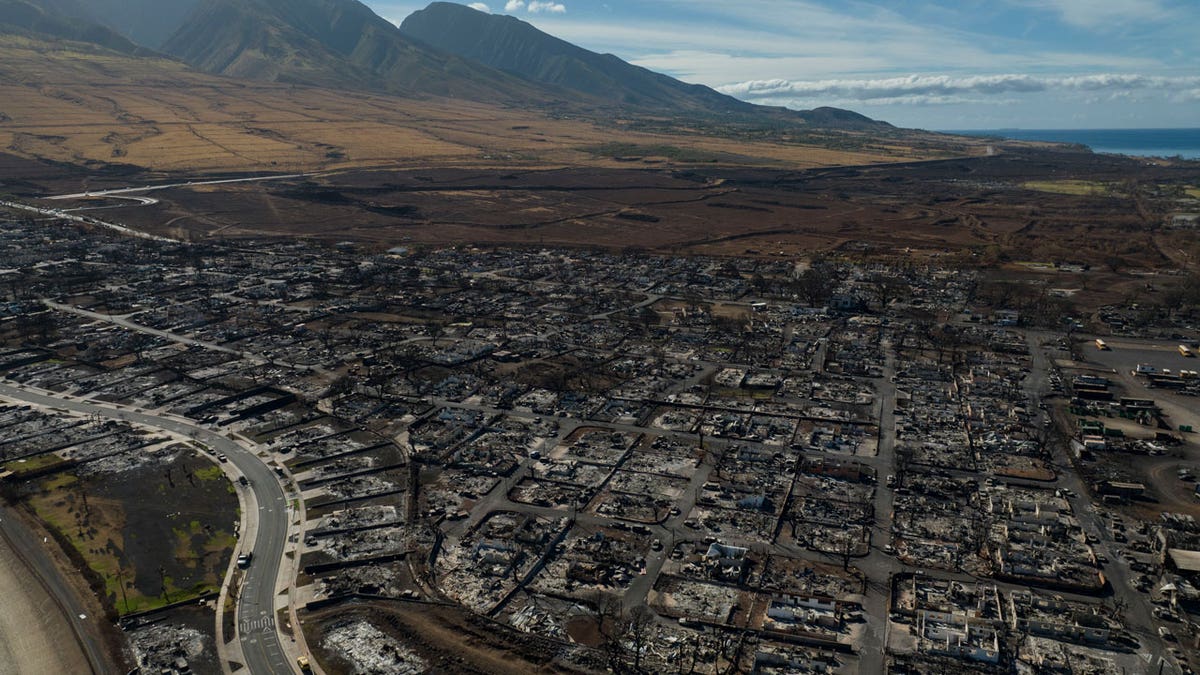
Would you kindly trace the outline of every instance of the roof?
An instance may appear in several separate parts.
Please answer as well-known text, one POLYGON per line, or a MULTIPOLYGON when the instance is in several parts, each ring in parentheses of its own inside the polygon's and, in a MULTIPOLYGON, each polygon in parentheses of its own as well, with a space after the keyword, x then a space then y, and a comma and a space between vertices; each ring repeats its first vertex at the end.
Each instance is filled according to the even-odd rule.
POLYGON ((1177 569, 1188 572, 1200 572, 1200 551, 1187 550, 1183 549, 1168 549, 1168 555, 1172 560, 1177 569))

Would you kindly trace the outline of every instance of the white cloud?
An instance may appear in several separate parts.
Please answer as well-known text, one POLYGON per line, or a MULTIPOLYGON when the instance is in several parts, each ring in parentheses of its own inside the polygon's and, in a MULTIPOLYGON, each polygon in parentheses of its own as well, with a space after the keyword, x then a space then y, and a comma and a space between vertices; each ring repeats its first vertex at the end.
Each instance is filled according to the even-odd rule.
POLYGON ((516 12, 524 9, 525 5, 524 0, 508 0, 505 6, 505 12, 516 12))
POLYGON ((491 11, 488 5, 482 2, 474 2, 467 5, 471 8, 481 12, 490 13, 491 11))
POLYGON ((1138 23, 1162 21, 1170 18, 1172 12, 1159 0, 1016 0, 1016 4, 1027 7, 1033 7, 1057 13, 1065 23, 1082 28, 1115 30, 1123 28, 1130 23, 1138 23))
POLYGON ((566 12, 566 7, 563 3, 541 0, 529 0, 527 7, 529 12, 534 14, 543 13, 562 14, 566 12))
POLYGON ((792 81, 783 79, 754 80, 718 87, 724 93, 751 101, 826 99, 833 97, 846 100, 877 103, 924 99, 930 102, 950 100, 965 96, 990 96, 1002 94, 1025 94, 1062 91, 1113 93, 1151 90, 1173 92, 1200 87, 1200 77, 1164 77, 1135 74, 1104 74, 1048 77, 1024 74, 1001 74, 960 77, 941 75, 914 75, 903 77, 871 79, 832 79, 812 81, 792 81))

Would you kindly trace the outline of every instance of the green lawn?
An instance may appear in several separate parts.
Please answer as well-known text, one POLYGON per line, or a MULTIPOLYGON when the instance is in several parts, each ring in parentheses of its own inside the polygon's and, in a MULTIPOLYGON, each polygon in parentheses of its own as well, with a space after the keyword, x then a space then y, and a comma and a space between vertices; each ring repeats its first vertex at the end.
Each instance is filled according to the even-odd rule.
POLYGON ((64 463, 63 459, 54 453, 48 453, 24 460, 7 463, 6 468, 12 471, 19 477, 23 474, 39 470, 48 467, 64 463))
POLYGON ((1056 194, 1061 194, 1077 196, 1100 195, 1106 194, 1109 186, 1104 183, 1091 181, 1071 180, 1063 180, 1059 181, 1032 181, 1024 183, 1024 187, 1031 190, 1056 194))

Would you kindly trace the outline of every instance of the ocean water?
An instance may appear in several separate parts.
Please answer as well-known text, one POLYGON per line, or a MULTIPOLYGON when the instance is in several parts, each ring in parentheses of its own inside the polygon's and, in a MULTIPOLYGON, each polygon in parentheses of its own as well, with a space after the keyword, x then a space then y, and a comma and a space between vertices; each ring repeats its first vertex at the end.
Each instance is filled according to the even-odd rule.
POLYGON ((1185 129, 1090 129, 1068 130, 1036 130, 1016 129, 955 131, 947 133, 982 136, 994 136, 1017 140, 1059 142, 1081 144, 1090 147, 1094 152, 1141 156, 1168 157, 1181 156, 1188 159, 1200 159, 1200 128, 1185 129))

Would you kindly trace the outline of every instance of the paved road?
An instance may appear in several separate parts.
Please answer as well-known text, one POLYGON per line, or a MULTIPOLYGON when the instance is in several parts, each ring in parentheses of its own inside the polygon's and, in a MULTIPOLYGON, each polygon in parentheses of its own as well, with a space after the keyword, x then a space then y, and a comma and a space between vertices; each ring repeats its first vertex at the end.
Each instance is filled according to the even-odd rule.
POLYGON ((244 533, 239 552, 253 550, 253 564, 244 572, 237 605, 237 632, 249 672, 253 674, 290 674, 294 672, 282 650, 275 619, 276 583, 282 561, 288 525, 288 511, 283 490, 270 469, 255 455, 227 437, 179 419, 121 409, 79 400, 69 400, 0 383, 0 396, 15 400, 109 418, 126 420, 142 425, 189 436, 210 447, 214 452, 224 454, 251 483, 246 498, 255 502, 256 510, 246 509, 250 524, 244 533), (246 545, 252 531, 254 543, 246 545))
POLYGON ((49 308, 95 320, 114 324, 130 330, 155 336, 181 344, 199 347, 242 357, 242 353, 230 348, 138 324, 124 317, 100 313, 60 303, 47 299, 41 301, 49 308))
POLYGON ((896 421, 895 408, 897 389, 893 378, 897 371, 894 341, 900 337, 888 335, 880 345, 886 355, 883 376, 877 383, 879 406, 879 430, 877 452, 875 458, 855 458, 877 469, 877 482, 874 500, 874 522, 871 534, 871 547, 867 556, 853 563, 867 576, 868 589, 863 601, 864 610, 869 618, 861 639, 859 665, 863 672, 884 672, 889 620, 888 605, 892 576, 903 569, 897 558, 883 552, 883 546, 890 544, 893 519, 894 488, 888 486, 885 477, 895 472, 896 421))
MULTIPOLYGON (((41 301, 49 308, 95 320, 106 322, 134 331, 158 337, 181 344, 198 347, 237 356, 252 362, 261 364, 272 363, 300 372, 309 371, 328 373, 326 369, 318 365, 308 365, 276 360, 264 355, 240 351, 232 348, 139 324, 131 320, 127 316, 117 316, 100 313, 56 302, 45 298, 41 301)), ((426 340, 426 338, 415 338, 398 343, 402 344, 426 340)))
POLYGON ((14 209, 83 224, 107 228, 115 231, 121 234, 133 237, 177 244, 184 242, 132 229, 121 224, 90 217, 78 215, 57 209, 45 208, 12 201, 0 201, 0 207, 14 209))
POLYGON ((283 180, 316 175, 311 173, 298 173, 300 174, 277 175, 258 177, 197 181, 137 187, 129 187, 70 194, 46 197, 47 200, 65 200, 125 194, 161 190, 173 188, 255 182, 283 180))
MULTIPOLYGON (((1150 655, 1156 663, 1166 656, 1166 646, 1154 631, 1156 625, 1147 596, 1133 589, 1130 580, 1133 575, 1127 564, 1116 553, 1120 548, 1113 538, 1111 531, 1097 512, 1097 507, 1088 496, 1089 492, 1080 473, 1073 466, 1068 447, 1064 444, 1052 444, 1052 460, 1057 464, 1058 478, 1052 487, 1069 489, 1074 496, 1068 498, 1075 516, 1085 532, 1099 541, 1094 547, 1100 552, 1106 552, 1109 560, 1103 568, 1114 595, 1124 607, 1123 621, 1129 631, 1141 641, 1141 653, 1150 655)), ((1060 334, 1035 331, 1026 331, 1026 339, 1032 356, 1031 369, 1025 388, 1033 409, 1046 393, 1051 364, 1046 348, 1040 345, 1058 338, 1060 334)))

